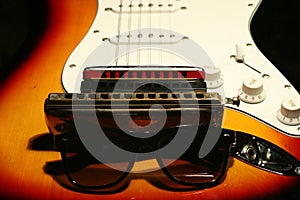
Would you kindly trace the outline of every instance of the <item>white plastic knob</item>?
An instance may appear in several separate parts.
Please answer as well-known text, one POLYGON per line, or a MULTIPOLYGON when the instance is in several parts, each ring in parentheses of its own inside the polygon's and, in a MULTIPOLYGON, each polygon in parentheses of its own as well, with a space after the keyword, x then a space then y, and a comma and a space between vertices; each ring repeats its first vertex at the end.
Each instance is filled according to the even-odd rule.
POLYGON ((207 84, 207 88, 209 89, 213 89, 221 87, 223 85, 224 81, 222 77, 221 69, 216 67, 205 67, 206 79, 205 79, 207 84))
POLYGON ((263 88, 263 81, 259 78, 254 77, 252 78, 248 78, 244 80, 242 87, 239 91, 239 96, 242 101, 247 103, 254 104, 259 103, 265 100, 266 96, 265 90, 263 88))
POLYGON ((287 125, 300 125, 300 97, 296 98, 297 97, 290 97, 292 98, 288 98, 282 101, 280 110, 277 113, 277 119, 281 122, 287 125))

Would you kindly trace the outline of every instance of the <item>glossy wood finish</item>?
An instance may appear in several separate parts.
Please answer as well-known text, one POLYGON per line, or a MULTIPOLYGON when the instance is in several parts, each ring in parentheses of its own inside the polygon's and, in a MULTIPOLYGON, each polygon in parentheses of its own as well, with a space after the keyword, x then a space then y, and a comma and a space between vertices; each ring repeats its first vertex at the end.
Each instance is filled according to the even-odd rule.
MULTIPOLYGON (((150 183, 144 178, 137 177, 130 182, 129 186, 122 191, 111 194, 85 194, 68 190, 57 183, 52 176, 46 174, 43 168, 46 162, 61 159, 59 153, 55 151, 32 149, 32 141, 37 137, 48 133, 44 118, 43 107, 44 101, 49 92, 62 92, 60 78, 62 68, 68 56, 85 34, 93 20, 96 10, 96 0, 49 0, 49 23, 46 32, 41 41, 30 56, 7 80, 1 87, 0 110, 0 164, 1 168, 0 175, 0 198, 46 199, 165 199, 243 199, 271 197, 291 197, 296 198, 300 195, 298 190, 300 183, 299 178, 285 177, 260 170, 243 163, 233 158, 226 177, 220 185, 209 189, 181 192, 169 191, 158 187, 150 183)), ((248 132, 266 139, 285 149, 300 159, 299 139, 288 137, 253 119, 231 110, 227 110, 223 127, 241 131, 248 132)))

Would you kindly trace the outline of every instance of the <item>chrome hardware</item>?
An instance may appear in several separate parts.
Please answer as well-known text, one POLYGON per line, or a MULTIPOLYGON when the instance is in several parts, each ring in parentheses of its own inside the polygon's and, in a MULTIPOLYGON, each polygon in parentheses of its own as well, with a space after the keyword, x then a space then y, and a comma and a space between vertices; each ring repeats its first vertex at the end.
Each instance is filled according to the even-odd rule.
POLYGON ((178 3, 180 2, 175 1, 171 3, 170 4, 171 1, 167 2, 169 3, 160 3, 155 5, 151 3, 147 4, 140 3, 136 4, 132 3, 125 4, 127 3, 123 3, 120 5, 116 5, 113 7, 106 7, 104 10, 108 12, 111 12, 115 14, 120 14, 118 13, 122 12, 122 14, 136 14, 143 13, 147 14, 167 13, 176 13, 182 10, 187 10, 187 6, 183 6, 178 3), (122 10, 120 9, 121 7, 122 9, 122 10))
POLYGON ((283 175, 294 176, 300 176, 300 163, 297 159, 287 152, 279 147, 272 143, 257 137, 244 133, 239 132, 235 132, 235 142, 231 148, 231 152, 233 156, 249 164, 262 169, 275 173, 283 175))
POLYGON ((153 29, 152 32, 148 32, 151 31, 147 29, 143 29, 141 30, 133 30, 129 33, 130 32, 125 32, 119 35, 113 36, 115 37, 107 38, 108 37, 101 39, 104 41, 108 41, 110 44, 115 45, 156 45, 163 45, 161 44, 168 45, 177 44, 181 42, 189 39, 188 37, 168 30, 162 30, 159 32, 153 29), (127 39, 130 38, 130 40, 127 39))
POLYGON ((225 98, 225 104, 229 104, 236 105, 238 108, 240 104, 240 97, 239 96, 237 97, 229 98, 225 98))
POLYGON ((298 167, 296 167, 295 172, 300 175, 300 166, 298 167))
POLYGON ((256 148, 252 145, 245 145, 241 153, 241 154, 246 155, 244 156, 248 159, 246 160, 255 160, 257 156, 257 152, 256 148))

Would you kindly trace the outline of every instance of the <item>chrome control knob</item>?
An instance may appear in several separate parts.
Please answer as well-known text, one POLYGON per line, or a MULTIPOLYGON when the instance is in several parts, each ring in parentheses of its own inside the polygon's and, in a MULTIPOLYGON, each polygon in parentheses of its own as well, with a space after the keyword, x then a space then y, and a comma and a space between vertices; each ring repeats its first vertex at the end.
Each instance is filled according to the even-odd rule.
POLYGON ((239 91, 239 96, 242 101, 247 103, 254 104, 259 103, 265 100, 266 96, 265 90, 263 88, 263 81, 259 78, 248 78, 243 81, 243 83, 242 87, 239 91))
POLYGON ((224 81, 222 77, 221 69, 216 67, 205 67, 205 70, 206 76, 205 80, 207 84, 207 88, 209 89, 213 89, 221 87, 223 85, 224 81))
POLYGON ((280 110, 277 113, 277 119, 284 124, 289 125, 300 125, 300 97, 296 98, 297 97, 291 97, 293 98, 288 98, 282 101, 280 110))

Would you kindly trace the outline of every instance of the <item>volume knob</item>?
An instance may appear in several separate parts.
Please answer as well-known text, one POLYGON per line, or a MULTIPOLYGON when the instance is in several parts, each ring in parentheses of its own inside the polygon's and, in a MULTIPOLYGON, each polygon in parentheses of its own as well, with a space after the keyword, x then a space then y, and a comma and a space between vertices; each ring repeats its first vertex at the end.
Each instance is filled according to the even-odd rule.
POLYGON ((221 69, 216 67, 205 67, 206 79, 205 79, 207 84, 207 88, 209 89, 213 89, 218 88, 222 86, 224 82, 223 77, 222 79, 221 69))
POLYGON ((266 96, 265 90, 263 88, 263 83, 261 79, 257 78, 248 78, 244 80, 242 87, 239 91, 239 96, 242 101, 248 103, 254 104, 259 103, 265 100, 266 96))
POLYGON ((300 125, 300 98, 295 98, 295 97, 293 98, 289 98, 282 101, 280 110, 277 113, 277 119, 281 122, 287 125, 300 125))

